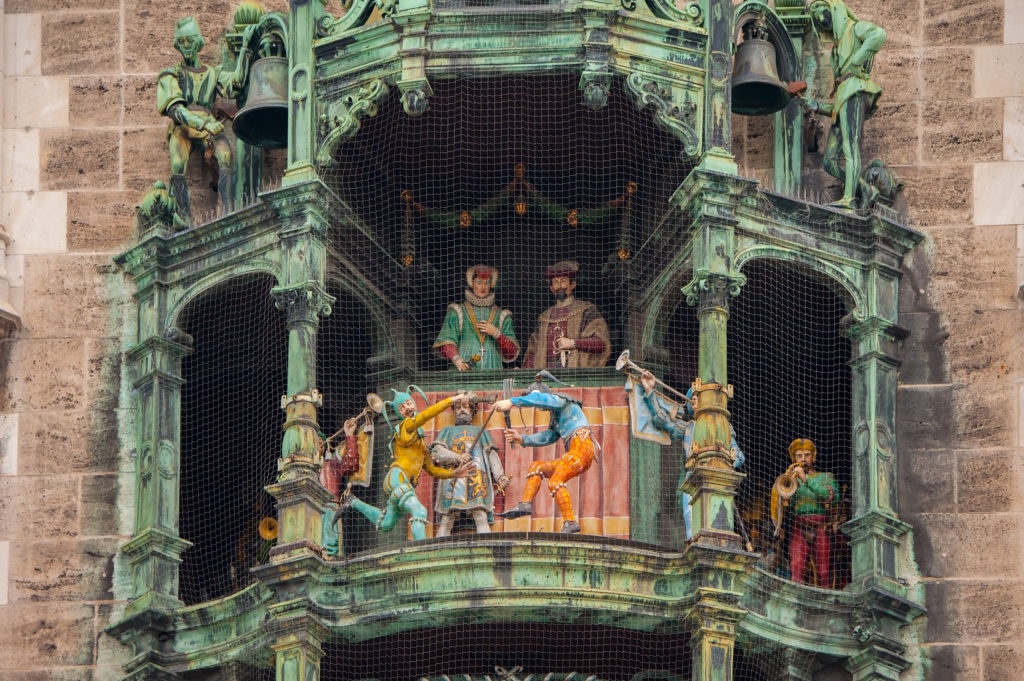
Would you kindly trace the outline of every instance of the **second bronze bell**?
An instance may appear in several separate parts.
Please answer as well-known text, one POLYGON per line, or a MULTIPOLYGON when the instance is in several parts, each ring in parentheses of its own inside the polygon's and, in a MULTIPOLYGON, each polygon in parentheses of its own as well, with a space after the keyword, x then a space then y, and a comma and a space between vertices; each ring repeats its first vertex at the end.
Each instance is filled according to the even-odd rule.
POLYGON ((733 67, 732 90, 732 112, 744 115, 765 115, 777 112, 784 108, 790 100, 790 95, 785 84, 779 79, 775 47, 767 38, 767 31, 752 21, 743 28, 745 38, 737 48, 733 67))
POLYGON ((249 77, 248 93, 244 107, 240 109, 233 122, 233 128, 236 136, 246 143, 266 149, 284 148, 287 144, 287 130, 288 114, 287 97, 288 85, 287 80, 288 62, 286 57, 271 56, 258 59, 251 66, 249 77))

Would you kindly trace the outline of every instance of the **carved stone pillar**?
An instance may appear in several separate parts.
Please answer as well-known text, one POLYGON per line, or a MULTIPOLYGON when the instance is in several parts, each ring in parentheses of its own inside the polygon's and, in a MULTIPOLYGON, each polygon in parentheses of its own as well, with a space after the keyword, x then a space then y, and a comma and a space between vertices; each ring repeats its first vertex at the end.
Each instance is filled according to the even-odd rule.
POLYGON ((924 609, 914 601, 898 571, 903 562, 898 559, 910 527, 897 517, 896 416, 895 396, 897 391, 899 345, 908 333, 896 324, 897 312, 898 259, 882 252, 888 263, 874 263, 866 274, 866 290, 871 293, 863 309, 855 309, 851 315, 854 320, 847 332, 852 344, 852 420, 853 518, 840 529, 850 537, 852 580, 846 590, 860 593, 860 604, 853 616, 854 631, 862 646, 861 651, 845 662, 855 681, 895 681, 909 664, 899 630, 922 613, 924 609))
POLYGON ((737 625, 747 613, 737 606, 741 596, 738 578, 753 560, 753 555, 730 552, 726 554, 699 543, 690 547, 686 557, 690 563, 689 568, 698 575, 696 604, 683 616, 691 630, 690 646, 692 655, 691 668, 691 678, 703 681, 732 681, 734 677, 734 656, 737 625))
POLYGON ((852 363, 853 421, 853 519, 841 528, 850 536, 853 584, 861 587, 880 586, 898 592, 897 557, 901 537, 911 528, 896 517, 897 499, 897 475, 895 455, 895 396, 898 383, 896 345, 906 336, 906 331, 891 322, 876 316, 871 316, 853 324, 848 331, 854 350, 852 363))
POLYGON ((322 397, 315 387, 317 334, 320 316, 330 314, 334 299, 325 292, 317 282, 308 281, 298 285, 277 287, 272 290, 276 307, 285 312, 288 332, 288 366, 287 393, 282 399, 282 408, 286 413, 285 434, 282 446, 282 458, 287 461, 314 457, 317 447, 317 408, 322 406, 322 397))
POLYGON ((275 653, 276 681, 317 681, 320 677, 320 662, 324 653, 322 646, 328 635, 328 630, 322 623, 309 613, 303 613, 296 616, 282 617, 281 615, 270 621, 268 628, 271 634, 271 647, 275 653))
MULTIPOLYGON (((179 572, 182 553, 193 545, 179 536, 180 415, 181 359, 191 352, 191 337, 172 327, 162 335, 151 335, 126 353, 126 358, 133 375, 136 413, 135 482, 136 496, 134 537, 122 547, 131 569, 132 595, 122 619, 107 631, 132 649, 132 659, 125 667, 125 681, 177 681, 180 677, 165 670, 164 635, 173 628, 173 612, 184 604, 178 598, 179 572)), ((138 295, 142 327, 140 336, 154 329, 155 311, 164 305, 162 288, 156 286, 143 288, 138 295)))
POLYGON ((733 33, 733 9, 731 0, 708 0, 705 15, 708 34, 708 78, 704 111, 704 154, 700 163, 701 169, 734 174, 737 170, 731 147, 732 142, 731 123, 731 80, 733 33))
POLYGON ((737 486, 745 476, 734 470, 731 447, 732 433, 729 421, 728 401, 733 395, 732 386, 727 384, 727 342, 728 298, 738 294, 742 283, 742 276, 730 277, 722 275, 704 274, 684 289, 689 301, 699 300, 698 316, 700 331, 698 366, 698 376, 691 387, 696 400, 692 448, 686 465, 690 473, 682 489, 693 498, 693 533, 696 541, 731 548, 738 548, 743 544, 734 530, 734 499, 737 486))
POLYGON ((727 402, 733 396, 727 373, 727 327, 729 316, 729 300, 739 294, 745 281, 744 275, 733 268, 735 244, 735 204, 750 185, 743 180, 697 169, 692 173, 674 197, 693 219, 693 279, 682 290, 688 304, 696 305, 699 324, 698 375, 692 387, 696 399, 692 446, 687 466, 690 473, 682 489, 693 497, 693 530, 695 542, 722 547, 741 548, 742 542, 734 530, 734 498, 736 488, 744 476, 733 469, 732 436, 727 402))
MULTIPOLYGON (((799 101, 795 99, 775 115, 774 146, 774 190, 783 194, 796 195, 802 184, 802 166, 804 154, 804 132, 805 116, 799 101)), ((810 17, 805 11, 805 0, 778 0, 775 4, 776 13, 784 24, 798 59, 802 56, 804 37, 810 26, 810 17)), ((801 74, 796 80, 812 81, 808 74, 801 74)))
POLYGON ((121 549, 129 558, 133 580, 132 600, 126 608, 126 617, 149 608, 168 612, 182 605, 178 597, 178 569, 182 553, 192 544, 178 536, 179 487, 181 359, 191 352, 191 338, 174 327, 161 336, 151 336, 127 352, 127 360, 134 369, 137 413, 136 448, 136 486, 135 531, 133 539, 121 549))
POLYGON ((288 394, 282 396, 281 405, 286 414, 278 481, 266 489, 277 501, 279 529, 278 542, 271 555, 277 557, 306 549, 317 551, 321 541, 321 513, 330 496, 319 483, 317 470, 319 443, 317 409, 322 406, 322 398, 315 386, 317 333, 320 315, 329 313, 333 299, 315 282, 307 282, 294 286, 276 287, 272 292, 277 307, 285 311, 289 336, 288 359, 288 394))
POLYGON ((315 62, 311 43, 317 34, 317 25, 324 12, 324 0, 290 0, 290 23, 288 53, 289 57, 289 117, 288 142, 287 149, 288 163, 283 180, 285 186, 301 183, 316 179, 317 175, 313 165, 316 124, 313 86, 315 62))

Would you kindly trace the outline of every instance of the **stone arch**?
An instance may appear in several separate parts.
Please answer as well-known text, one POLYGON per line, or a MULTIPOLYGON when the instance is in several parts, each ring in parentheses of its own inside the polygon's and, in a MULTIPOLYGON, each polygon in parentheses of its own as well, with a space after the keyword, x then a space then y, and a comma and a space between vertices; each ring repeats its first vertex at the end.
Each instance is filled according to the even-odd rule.
MULTIPOLYGON (((173 303, 169 307, 160 329, 178 327, 181 315, 187 308, 218 287, 222 285, 236 280, 263 275, 271 276, 274 282, 271 287, 280 285, 281 276, 279 268, 270 262, 252 261, 241 265, 230 267, 206 276, 188 286, 183 287, 173 303)), ((267 288, 267 297, 270 298, 270 288, 267 288)))
POLYGON ((243 589, 255 579, 248 570, 265 561, 268 546, 258 533, 259 520, 273 515, 273 500, 263 489, 274 480, 281 446, 281 424, 280 395, 286 391, 288 336, 284 314, 276 308, 269 291, 278 280, 273 272, 250 268, 209 277, 190 287, 170 317, 181 331, 191 336, 193 352, 182 359, 182 383, 179 411, 180 487, 178 491, 178 516, 181 536, 194 544, 184 555, 179 574, 180 598, 189 605, 216 599, 243 589))
POLYGON ((854 279, 848 271, 837 264, 788 248, 767 244, 759 244, 737 251, 734 260, 736 269, 740 271, 753 260, 766 259, 782 261, 814 273, 825 280, 827 284, 841 291, 840 295, 846 300, 848 312, 857 313, 856 311, 864 309, 865 298, 862 284, 854 279))

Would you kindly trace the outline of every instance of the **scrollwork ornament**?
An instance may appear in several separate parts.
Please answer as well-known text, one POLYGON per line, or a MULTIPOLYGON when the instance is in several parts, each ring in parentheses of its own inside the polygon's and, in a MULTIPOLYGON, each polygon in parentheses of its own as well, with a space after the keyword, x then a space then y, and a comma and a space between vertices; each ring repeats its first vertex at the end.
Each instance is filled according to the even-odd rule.
POLYGON ((632 73, 625 79, 626 90, 633 98, 638 109, 652 108, 655 124, 672 134, 683 143, 683 160, 696 156, 700 146, 700 141, 696 131, 697 104, 688 98, 681 107, 675 103, 671 90, 652 80, 647 80, 639 73, 632 73))
POLYGON ((623 8, 628 11, 636 11, 637 5, 636 0, 620 0, 620 3, 623 8))
POLYGON ((392 16, 398 8, 398 0, 375 0, 375 5, 380 11, 382 17, 386 18, 392 16))
POLYGON ((689 2, 685 7, 684 11, 694 22, 698 26, 703 25, 703 13, 699 3, 697 2, 689 2))
POLYGON ((376 79, 361 88, 353 95, 349 95, 342 100, 345 109, 343 115, 322 114, 319 119, 318 131, 322 139, 315 161, 321 166, 331 165, 333 152, 339 143, 358 132, 363 118, 376 116, 378 109, 378 103, 387 96, 389 89, 382 79, 376 79))

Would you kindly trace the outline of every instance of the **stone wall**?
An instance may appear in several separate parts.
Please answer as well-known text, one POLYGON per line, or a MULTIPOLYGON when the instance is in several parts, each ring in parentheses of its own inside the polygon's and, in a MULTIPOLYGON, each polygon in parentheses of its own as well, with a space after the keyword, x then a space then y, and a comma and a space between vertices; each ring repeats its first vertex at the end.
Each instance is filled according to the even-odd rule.
MULTIPOLYGON (((132 492, 129 481, 130 441, 119 429, 120 352, 131 332, 131 294, 110 261, 132 235, 132 208, 155 179, 166 179, 165 122, 155 112, 155 74, 178 59, 171 43, 175 18, 195 13, 208 39, 203 59, 217 62, 216 37, 228 21, 235 2, 187 0, 171 4, 130 0, 0 0, 3 53, 2 137, 0 141, 0 222, 11 236, 0 297, 20 314, 23 327, 0 343, 4 382, 0 395, 0 613, 0 681, 120 678, 125 652, 100 632, 123 608, 123 569, 115 570, 116 548, 130 533, 132 492)), ((908 264, 902 287, 902 322, 910 331, 900 393, 902 517, 914 526, 914 546, 926 587, 929 614, 924 651, 931 660, 930 680, 1001 681, 1015 678, 1024 664, 1024 496, 1021 492, 1024 406, 1020 288, 1024 277, 1024 3, 1017 0, 961 0, 953 4, 912 0, 854 0, 854 11, 886 28, 889 38, 875 68, 886 93, 867 129, 868 153, 886 158, 906 182, 911 223, 928 235, 908 264)), ((766 178, 771 160, 770 121, 736 117, 736 154, 745 174, 766 178)), ((824 197, 836 189, 819 171, 820 154, 808 163, 809 191, 824 197)), ((197 206, 212 205, 212 194, 196 180, 197 206)), ((284 9, 284 0, 263 3, 270 9, 284 9)))
MULTIPOLYGON (((218 41, 237 3, 224 0, 159 3, 143 0, 0 0, 2 27, 2 136, 0 144, 0 221, 12 238, 6 255, 7 287, 0 267, 0 303, 7 301, 21 316, 23 327, 0 343, 4 381, 0 395, 0 587, 0 681, 119 679, 127 653, 101 630, 119 617, 127 592, 117 547, 126 540, 132 526, 131 437, 119 431, 121 352, 131 331, 124 323, 134 317, 130 291, 111 259, 133 235, 133 208, 156 179, 167 180, 166 121, 155 111, 156 72, 180 59, 172 44, 175 19, 192 13, 198 18, 207 41, 203 60, 219 62, 218 41)), ((193 167, 198 210, 214 205, 214 196, 193 167)), ((287 10, 286 0, 263 1, 268 9, 287 10)))

